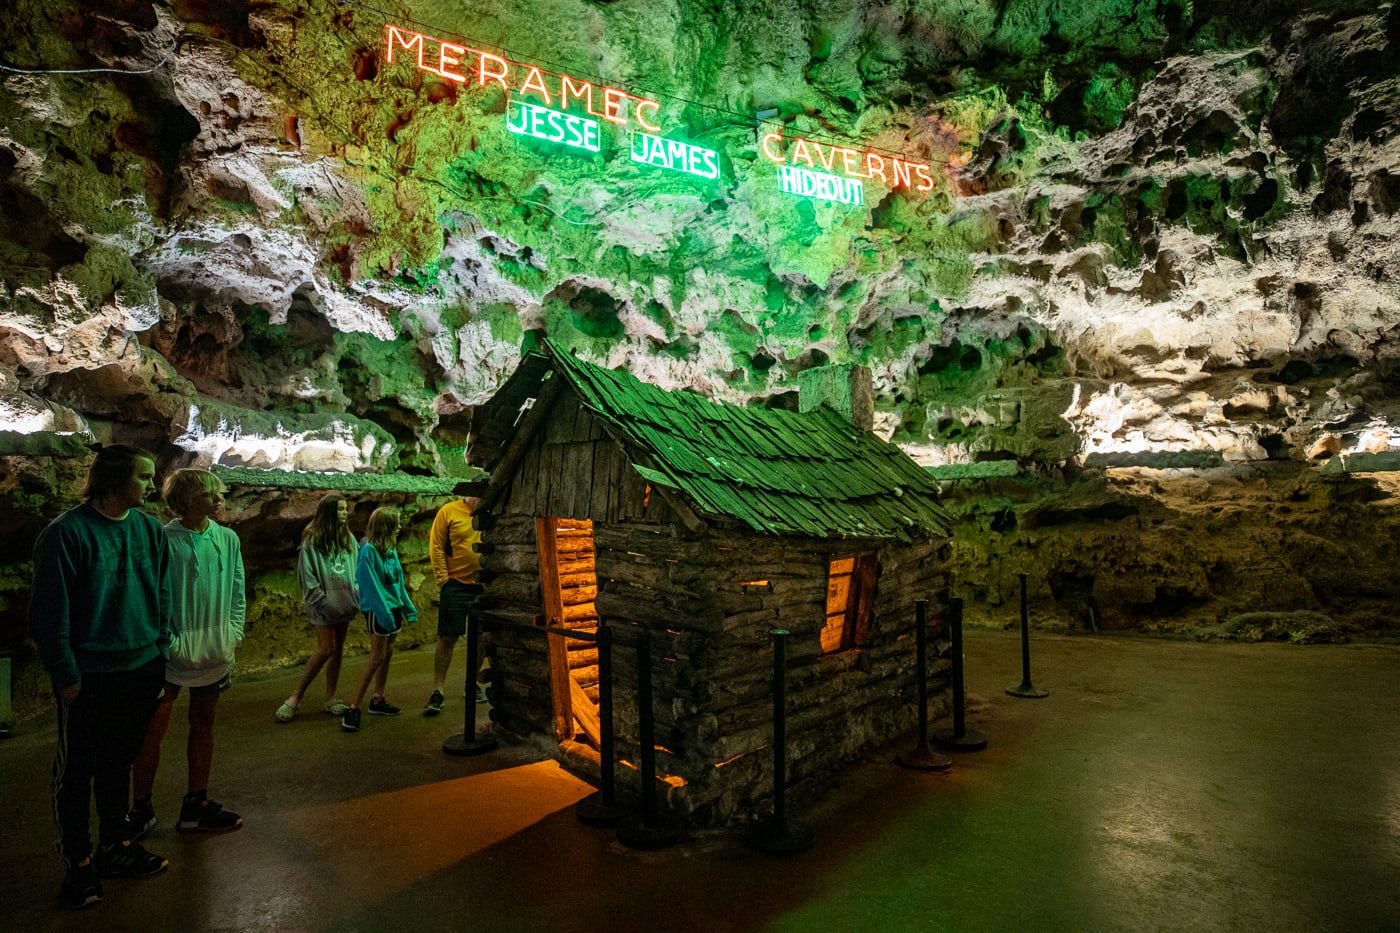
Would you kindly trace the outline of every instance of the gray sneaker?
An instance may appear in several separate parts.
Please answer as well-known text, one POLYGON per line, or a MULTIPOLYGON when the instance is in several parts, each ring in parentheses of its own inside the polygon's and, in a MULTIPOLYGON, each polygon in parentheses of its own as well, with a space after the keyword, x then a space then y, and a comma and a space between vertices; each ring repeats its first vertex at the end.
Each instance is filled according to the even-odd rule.
POLYGON ((182 804, 180 817, 176 827, 178 831, 187 832, 203 831, 208 832, 225 832, 240 828, 243 824, 242 818, 237 814, 225 809, 218 802, 211 800, 192 800, 188 798, 182 804))
POLYGON ((127 817, 127 821, 129 828, 129 839, 134 842, 140 839, 156 826, 158 821, 150 800, 142 802, 135 802, 127 817))
POLYGON ((103 877, 146 877, 159 873, 168 866, 168 859, 147 851, 138 843, 125 841, 120 843, 107 844, 99 846, 92 860, 97 875, 103 877))
POLYGON ((373 715, 392 716, 397 716, 401 714, 401 709, 388 701, 381 696, 372 698, 368 708, 369 713, 373 715))

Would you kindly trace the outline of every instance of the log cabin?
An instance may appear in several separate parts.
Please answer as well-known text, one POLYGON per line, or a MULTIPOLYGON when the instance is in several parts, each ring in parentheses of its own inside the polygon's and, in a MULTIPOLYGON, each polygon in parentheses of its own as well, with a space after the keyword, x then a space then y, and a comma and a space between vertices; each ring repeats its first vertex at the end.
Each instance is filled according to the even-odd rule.
MULTIPOLYGON (((946 603, 950 522, 930 473, 869 430, 873 409, 854 415, 836 409, 870 397, 868 370, 838 366, 803 381, 804 399, 814 386, 826 400, 792 411, 718 403, 691 392, 660 388, 586 362, 547 338, 473 416, 468 460, 490 474, 476 520, 482 532, 482 603, 494 727, 502 741, 535 743, 576 773, 598 776, 598 649, 589 636, 606 625, 618 642, 611 656, 619 790, 635 792, 639 781, 637 632, 646 630, 651 662, 657 788, 671 814, 701 828, 756 818, 772 795, 773 631, 787 631, 787 786, 816 783, 866 750, 910 737, 917 720, 915 599, 946 603)), ((934 618, 927 663, 932 716, 950 706, 948 649, 940 619, 934 618)))

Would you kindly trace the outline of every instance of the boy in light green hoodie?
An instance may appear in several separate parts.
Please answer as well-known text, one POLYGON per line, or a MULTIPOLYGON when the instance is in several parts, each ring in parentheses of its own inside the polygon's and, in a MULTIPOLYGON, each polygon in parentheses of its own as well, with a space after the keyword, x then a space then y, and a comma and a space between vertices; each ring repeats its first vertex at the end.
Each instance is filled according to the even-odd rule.
POLYGON ((169 725, 173 706, 183 686, 189 688, 188 783, 176 829, 183 831, 226 831, 240 828, 243 819, 207 797, 213 754, 213 731, 221 682, 243 637, 246 605, 244 572, 240 540, 232 530, 213 520, 221 514, 225 486, 218 477, 204 469, 182 469, 168 477, 163 491, 166 504, 178 516, 164 526, 172 557, 173 633, 166 667, 164 691, 134 766, 134 801, 129 819, 137 840, 157 824, 152 797, 162 741, 169 725))

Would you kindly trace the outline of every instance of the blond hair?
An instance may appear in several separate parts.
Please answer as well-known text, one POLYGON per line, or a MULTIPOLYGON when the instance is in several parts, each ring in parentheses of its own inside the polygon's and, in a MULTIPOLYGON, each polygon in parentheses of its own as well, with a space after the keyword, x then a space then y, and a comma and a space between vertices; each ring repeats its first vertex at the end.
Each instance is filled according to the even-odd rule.
POLYGON ((185 515, 195 497, 201 493, 226 491, 226 485, 218 476, 207 470, 195 468, 185 468, 176 471, 168 476, 163 487, 163 497, 168 507, 179 516, 185 515))
POLYGON ((400 513, 396 507, 382 506, 375 509, 370 516, 366 530, 365 541, 371 544, 383 555, 393 548, 396 542, 400 525, 400 513))

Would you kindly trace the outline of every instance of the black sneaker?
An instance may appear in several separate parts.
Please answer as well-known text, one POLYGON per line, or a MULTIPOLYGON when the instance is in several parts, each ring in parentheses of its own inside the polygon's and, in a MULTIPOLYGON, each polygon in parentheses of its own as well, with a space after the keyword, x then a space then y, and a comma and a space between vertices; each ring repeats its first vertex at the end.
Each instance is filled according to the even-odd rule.
POLYGON ((99 846, 92 860, 97 875, 104 877, 145 877, 157 874, 167 867, 169 861, 163 857, 146 851, 139 843, 125 841, 120 843, 112 843, 99 846))
POLYGON ((355 732, 359 730, 361 718, 361 710, 357 707, 350 707, 345 713, 342 718, 341 728, 346 731, 355 732))
POLYGON ((127 817, 129 836, 130 841, 138 841, 157 825, 158 820, 150 800, 135 802, 127 817))
POLYGON ((223 832, 238 829, 244 822, 238 814, 224 809, 218 802, 207 800, 186 800, 182 805, 180 817, 176 827, 178 831, 191 832, 201 831, 210 832, 223 832))
POLYGON ((399 716, 402 710, 381 697, 376 697, 371 699, 368 709, 370 714, 374 715, 393 716, 399 716))
POLYGON ((439 690, 434 690, 429 699, 425 707, 424 714, 427 716, 436 716, 442 711, 445 700, 443 693, 439 690))
POLYGON ((61 887, 61 898, 64 905, 71 909, 81 909, 100 902, 103 896, 102 885, 91 859, 87 858, 67 869, 61 887))

